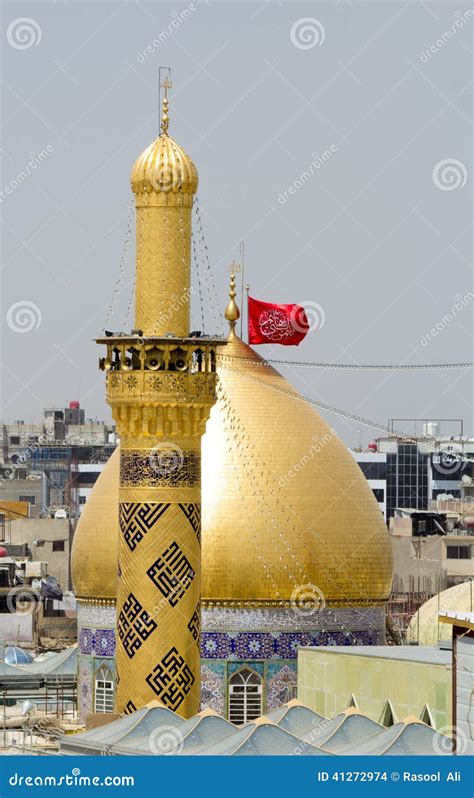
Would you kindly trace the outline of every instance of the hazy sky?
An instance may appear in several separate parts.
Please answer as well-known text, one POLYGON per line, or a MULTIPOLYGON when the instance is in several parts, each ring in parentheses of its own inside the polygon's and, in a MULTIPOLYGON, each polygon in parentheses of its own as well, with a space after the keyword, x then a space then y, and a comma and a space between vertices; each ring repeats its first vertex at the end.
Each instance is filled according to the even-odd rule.
MULTIPOLYGON (((131 199, 129 176, 133 161, 157 134, 158 66, 171 65, 170 134, 192 155, 200 174, 199 202, 221 309, 225 306, 230 261, 238 258, 239 240, 245 240, 247 277, 253 295, 266 301, 310 303, 325 323, 297 348, 259 347, 260 354, 292 360, 349 363, 430 363, 469 361, 472 355, 471 247, 472 195, 472 61, 474 17, 464 2, 217 2, 64 2, 2 3, 2 343, 3 380, 2 419, 40 419, 42 407, 79 398, 91 417, 110 418, 94 337, 101 332, 119 268, 131 199)), ((283 371, 303 394, 384 424, 391 417, 463 417, 470 429, 471 375, 462 371, 399 374, 291 369, 283 371)), ((117 309, 107 327, 121 330, 133 279, 134 245, 132 241, 117 309)), ((351 445, 358 443, 359 427, 328 415, 328 419, 351 445)), ((208 302, 204 308, 208 332, 216 327, 208 302)), ((374 432, 362 427, 362 441, 370 440, 374 432)), ((193 315, 198 328, 200 314, 197 306, 193 315)))

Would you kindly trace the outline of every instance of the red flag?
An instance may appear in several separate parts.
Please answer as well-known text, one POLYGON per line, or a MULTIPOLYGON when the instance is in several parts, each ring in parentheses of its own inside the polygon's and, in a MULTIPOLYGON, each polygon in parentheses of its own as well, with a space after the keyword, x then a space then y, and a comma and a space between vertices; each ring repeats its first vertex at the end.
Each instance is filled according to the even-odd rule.
POLYGON ((305 337, 309 329, 309 325, 304 307, 297 304, 277 304, 262 302, 248 296, 248 339, 250 344, 266 344, 275 343, 287 346, 299 344, 305 337))

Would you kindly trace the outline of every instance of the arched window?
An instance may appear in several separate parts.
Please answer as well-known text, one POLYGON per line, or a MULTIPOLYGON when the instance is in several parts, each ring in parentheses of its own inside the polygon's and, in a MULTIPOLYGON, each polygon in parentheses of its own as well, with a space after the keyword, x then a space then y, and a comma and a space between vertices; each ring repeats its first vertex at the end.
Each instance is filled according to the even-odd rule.
POLYGON ((114 709, 114 688, 112 672, 110 670, 107 666, 103 665, 96 671, 95 682, 95 698, 94 709, 96 713, 111 713, 114 709))
POLYGON ((241 724, 254 720, 262 714, 262 678, 257 673, 246 666, 232 675, 229 680, 229 719, 232 723, 241 724))

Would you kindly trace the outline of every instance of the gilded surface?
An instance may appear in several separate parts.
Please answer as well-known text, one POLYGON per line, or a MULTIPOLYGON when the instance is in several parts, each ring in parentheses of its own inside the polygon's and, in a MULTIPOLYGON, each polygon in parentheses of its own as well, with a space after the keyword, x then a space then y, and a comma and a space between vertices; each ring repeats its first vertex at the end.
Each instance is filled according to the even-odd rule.
POLYGON ((123 371, 109 373, 107 380, 107 398, 110 403, 122 398, 129 398, 137 391, 142 399, 146 401, 153 401, 159 392, 161 401, 168 397, 176 402, 176 396, 184 400, 193 398, 193 402, 207 401, 215 397, 215 374, 202 374, 151 372, 144 372, 138 376, 136 374, 123 371), (135 378, 130 381, 130 377, 135 378))
MULTIPOLYGON (((202 447, 203 596, 207 601, 274 606, 288 603, 297 584, 311 583, 321 588, 327 604, 382 603, 388 596, 391 578, 391 554, 389 537, 378 507, 362 473, 350 454, 314 409, 298 400, 271 390, 273 384, 298 396, 288 383, 270 367, 259 365, 260 359, 248 346, 237 340, 227 345, 226 352, 233 357, 254 358, 255 364, 225 358, 218 365, 218 376, 225 389, 226 400, 221 395, 211 413, 202 447), (248 381, 246 374, 258 378, 259 382, 248 381)), ((119 458, 114 454, 104 470, 113 489, 98 496, 104 475, 97 483, 81 518, 79 533, 86 535, 89 526, 94 547, 100 527, 106 537, 98 557, 93 549, 87 569, 81 571, 82 595, 101 595, 102 578, 112 585, 116 567, 113 557, 116 546, 112 519, 118 502, 119 458), (96 523, 91 503, 106 522, 96 523)), ((142 492, 144 502, 153 498, 153 489, 142 492)), ((184 490, 178 501, 185 501, 184 490)), ((166 501, 165 490, 160 501, 166 501)), ((79 545, 77 533, 74 546, 79 545)))
POLYGON ((142 195, 152 194, 160 196, 196 194, 198 186, 198 175, 197 170, 192 160, 180 146, 168 134, 162 134, 141 154, 134 164, 131 175, 131 184, 132 190, 137 197, 137 204, 146 200, 142 195))
POLYGON ((123 711, 131 702, 137 709, 157 697, 167 706, 185 717, 193 715, 199 710, 200 696, 200 658, 195 639, 195 612, 200 599, 201 576, 199 483, 194 489, 188 491, 189 502, 140 502, 140 489, 136 493, 136 501, 120 502, 119 575, 117 601, 117 671, 119 675, 116 698, 116 710, 123 711))
POLYGON ((112 455, 97 480, 78 521, 73 540, 71 559, 71 571, 73 586, 76 597, 92 600, 115 600, 117 592, 118 501, 120 453, 118 447, 112 455))
POLYGON ((299 399, 296 391, 271 367, 262 365, 259 356, 239 339, 229 341, 217 364, 219 390, 216 405, 212 408, 202 446, 203 570, 203 601, 225 602, 288 601, 298 596, 298 586, 311 585, 323 594, 326 604, 381 603, 387 599, 391 583, 392 566, 389 536, 377 503, 361 470, 342 442, 313 408, 299 399), (272 391, 272 385, 285 392, 272 391))
POLYGON ((120 477, 121 487, 167 487, 171 488, 180 487, 192 487, 199 486, 200 480, 200 453, 195 451, 183 451, 178 447, 167 449, 158 447, 154 449, 146 449, 134 450, 122 449, 121 454, 120 477))
POLYGON ((178 336, 185 336, 189 334, 190 326, 190 283, 191 207, 162 206, 137 207, 136 236, 137 245, 135 307, 135 327, 143 331, 144 335, 165 335, 171 331, 178 336))

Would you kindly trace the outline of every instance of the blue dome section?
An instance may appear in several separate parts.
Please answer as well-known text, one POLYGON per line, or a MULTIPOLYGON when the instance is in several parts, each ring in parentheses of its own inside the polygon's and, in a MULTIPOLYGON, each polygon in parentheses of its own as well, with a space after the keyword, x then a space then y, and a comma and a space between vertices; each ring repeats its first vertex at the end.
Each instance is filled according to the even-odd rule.
POLYGON ((6 647, 4 658, 5 663, 12 665, 21 665, 28 664, 33 662, 34 658, 30 653, 18 647, 12 646, 6 647))

